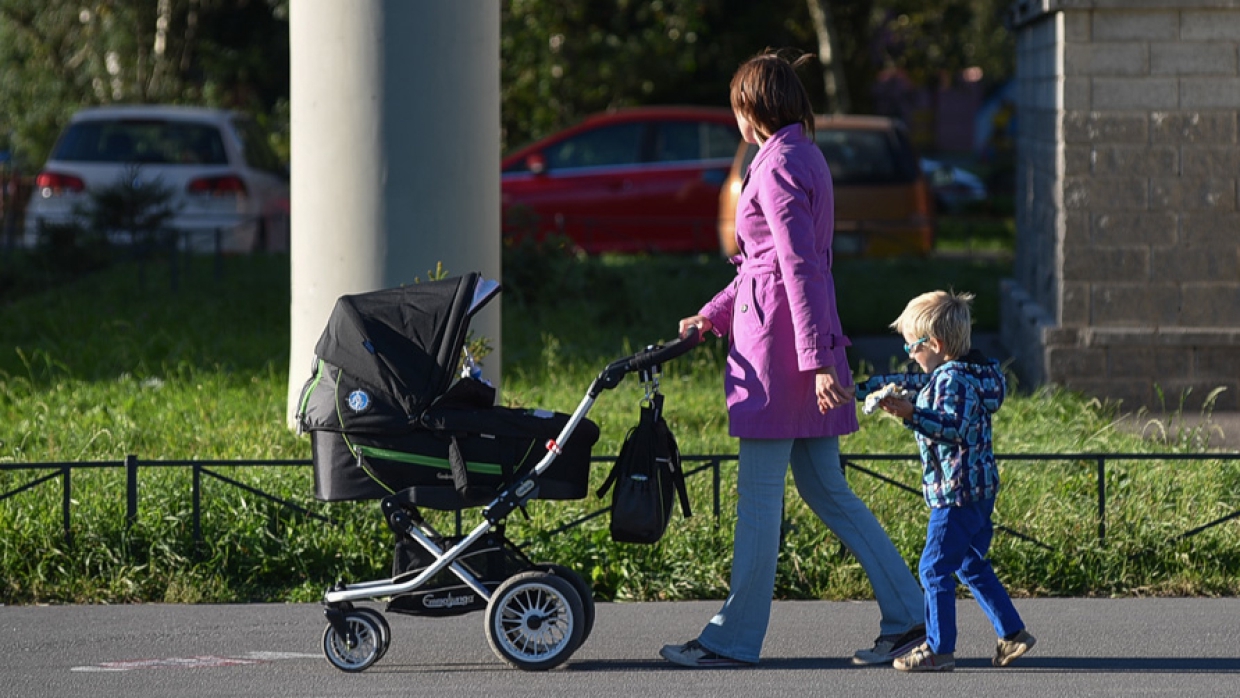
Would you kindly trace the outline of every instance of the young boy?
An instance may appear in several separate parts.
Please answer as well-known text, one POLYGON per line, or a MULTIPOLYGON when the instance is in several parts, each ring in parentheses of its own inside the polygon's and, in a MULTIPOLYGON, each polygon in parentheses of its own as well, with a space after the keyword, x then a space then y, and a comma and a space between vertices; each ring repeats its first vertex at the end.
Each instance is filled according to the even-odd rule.
POLYGON ((934 291, 914 298, 891 326, 905 338, 904 348, 925 373, 875 376, 856 388, 859 400, 891 383, 916 393, 915 402, 894 394, 877 403, 885 411, 901 418, 915 434, 923 464, 923 496, 931 508, 926 541, 919 567, 925 596, 927 641, 892 662, 901 671, 951 671, 955 665, 954 653, 957 636, 955 602, 956 575, 967 585, 999 635, 993 666, 1004 667, 1028 651, 1035 643, 986 557, 993 535, 992 514, 1000 479, 993 453, 991 416, 1005 400, 1006 382, 997 362, 971 349, 971 294, 934 291))

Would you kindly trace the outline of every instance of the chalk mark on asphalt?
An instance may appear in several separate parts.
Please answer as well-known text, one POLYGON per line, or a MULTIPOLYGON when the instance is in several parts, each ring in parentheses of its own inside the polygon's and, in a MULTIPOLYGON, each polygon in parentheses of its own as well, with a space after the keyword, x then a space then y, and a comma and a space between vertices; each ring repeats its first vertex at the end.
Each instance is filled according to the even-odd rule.
POLYGON ((261 664, 281 660, 318 658, 320 655, 291 652, 268 652, 254 651, 235 657, 211 655, 201 655, 190 657, 182 657, 113 661, 92 665, 71 667, 71 671, 82 672, 116 672, 160 668, 213 668, 261 664))

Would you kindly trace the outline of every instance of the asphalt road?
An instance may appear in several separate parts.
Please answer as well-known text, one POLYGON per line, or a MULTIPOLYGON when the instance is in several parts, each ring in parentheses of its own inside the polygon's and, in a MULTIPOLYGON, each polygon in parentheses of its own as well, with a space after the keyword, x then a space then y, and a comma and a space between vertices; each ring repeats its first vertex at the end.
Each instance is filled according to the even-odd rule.
POLYGON ((1017 605, 1039 642, 1031 653, 1004 670, 989 667, 995 638, 973 600, 960 600, 960 642, 954 674, 905 674, 886 667, 853 667, 848 658, 876 634, 878 613, 874 602, 776 602, 762 662, 754 668, 695 670, 674 667, 657 657, 660 645, 693 638, 720 603, 600 603, 593 633, 565 665, 544 673, 511 669, 489 650, 483 628, 484 613, 437 619, 391 616, 393 639, 389 653, 365 673, 341 673, 323 658, 320 646, 325 623, 319 605, 177 605, 0 607, 0 695, 25 698, 287 697, 548 696, 621 696, 625 698, 691 696, 752 698, 760 696, 1004 696, 1240 696, 1240 598, 1218 599, 1017 599, 1017 605))

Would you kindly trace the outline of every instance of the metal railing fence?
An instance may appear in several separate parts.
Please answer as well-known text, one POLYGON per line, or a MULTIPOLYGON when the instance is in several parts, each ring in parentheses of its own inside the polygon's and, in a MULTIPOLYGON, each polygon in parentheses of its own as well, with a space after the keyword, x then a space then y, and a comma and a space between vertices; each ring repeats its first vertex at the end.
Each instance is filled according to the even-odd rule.
MULTIPOLYGON (((122 461, 96 461, 25 463, 0 463, 0 472, 32 472, 35 478, 0 493, 0 502, 55 480, 61 483, 60 505, 63 535, 67 543, 72 541, 73 471, 87 469, 122 469, 125 473, 126 525, 130 526, 138 520, 139 471, 144 468, 191 468, 192 527, 194 543, 202 544, 202 498, 204 477, 250 493, 304 516, 332 525, 332 519, 305 506, 244 483, 217 471, 221 467, 313 467, 310 459, 262 460, 145 460, 130 454, 122 461)), ((1053 461, 1089 464, 1094 473, 1097 542, 1106 545, 1108 501, 1107 481, 1108 465, 1117 462, 1171 461, 1176 462, 1240 462, 1240 453, 1162 454, 1109 453, 1055 453, 1051 454, 996 454, 1000 463, 1053 461)), ((899 462, 918 463, 917 456, 906 454, 841 454, 842 467, 905 492, 920 499, 922 495, 920 490, 867 467, 862 463, 899 462)), ((687 477, 709 474, 711 479, 712 514, 717 520, 721 513, 723 464, 737 461, 737 455, 717 454, 713 455, 681 455, 687 477)), ((1185 531, 1171 538, 1168 543, 1181 541, 1240 517, 1238 510, 1185 531)), ((558 527, 550 535, 569 530, 608 513, 609 508, 605 506, 558 527)), ((997 530, 1044 549, 1054 550, 1049 544, 1008 526, 996 525, 997 530)), ((591 458, 594 464, 614 464, 615 456, 591 458)), ((458 511, 457 524, 459 530, 461 520, 458 511)))

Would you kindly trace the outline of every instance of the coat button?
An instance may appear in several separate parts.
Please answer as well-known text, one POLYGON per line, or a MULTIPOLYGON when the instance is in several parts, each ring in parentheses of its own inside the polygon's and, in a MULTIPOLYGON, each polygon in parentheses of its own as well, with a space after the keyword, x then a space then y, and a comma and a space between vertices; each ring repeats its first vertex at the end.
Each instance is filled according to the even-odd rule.
POLYGON ((741 308, 741 312, 747 312, 748 310, 748 304, 742 304, 741 308))

